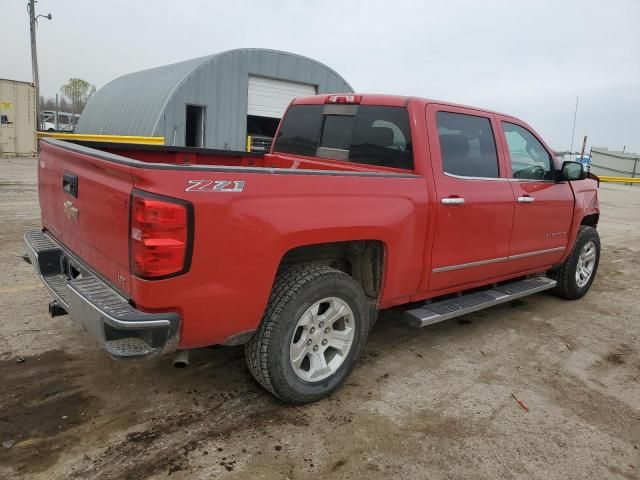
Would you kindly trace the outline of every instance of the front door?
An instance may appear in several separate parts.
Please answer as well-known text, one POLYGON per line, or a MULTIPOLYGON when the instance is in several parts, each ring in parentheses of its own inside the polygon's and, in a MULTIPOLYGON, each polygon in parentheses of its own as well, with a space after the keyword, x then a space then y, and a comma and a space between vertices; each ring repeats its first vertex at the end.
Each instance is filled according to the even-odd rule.
POLYGON ((437 294, 455 290, 459 287, 485 281, 500 276, 504 269, 509 253, 509 243, 512 227, 514 208, 513 194, 506 173, 505 165, 494 135, 497 125, 493 115, 468 109, 431 104, 427 108, 427 122, 433 174, 437 196, 436 221, 432 254, 432 267, 429 283, 429 292, 437 294))
POLYGON ((554 159, 540 139, 525 125, 511 118, 498 116, 497 120, 500 124, 501 140, 507 160, 507 169, 515 203, 514 224, 508 263, 504 272, 508 274, 543 268, 558 263, 567 247, 574 209, 574 196, 569 182, 556 182, 554 159))

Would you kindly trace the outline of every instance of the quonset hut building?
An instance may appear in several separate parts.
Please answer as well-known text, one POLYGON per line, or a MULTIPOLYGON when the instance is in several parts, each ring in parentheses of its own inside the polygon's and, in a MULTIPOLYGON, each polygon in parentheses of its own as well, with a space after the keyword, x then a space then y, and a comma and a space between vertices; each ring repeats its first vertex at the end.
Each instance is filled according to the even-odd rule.
POLYGON ((93 95, 84 110, 76 128, 76 133, 151 136, 163 136, 167 145, 201 147, 217 149, 246 150, 248 145, 248 137, 252 137, 252 150, 260 151, 268 145, 289 102, 295 97, 320 93, 348 93, 354 91, 345 79, 326 65, 306 57, 286 52, 261 49, 237 49, 125 75, 110 82, 93 95))

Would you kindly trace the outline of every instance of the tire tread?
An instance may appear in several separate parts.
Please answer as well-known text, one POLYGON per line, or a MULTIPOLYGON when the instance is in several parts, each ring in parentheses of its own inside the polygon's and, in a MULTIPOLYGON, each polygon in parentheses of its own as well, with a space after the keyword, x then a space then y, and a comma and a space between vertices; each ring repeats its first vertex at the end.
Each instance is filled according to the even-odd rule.
POLYGON ((322 278, 335 277, 339 276, 350 277, 344 273, 325 265, 317 264, 305 264, 295 266, 281 273, 277 276, 268 301, 267 308, 257 331, 245 346, 245 356, 248 367, 253 376, 264 388, 277 397, 285 401, 289 400, 282 397, 274 387, 268 364, 269 351, 274 338, 274 332, 281 322, 286 321, 282 316, 282 312, 287 305, 303 287, 322 278))
MULTIPOLYGON (((573 267, 577 262, 579 256, 583 238, 595 234, 597 237, 597 232, 593 227, 585 225, 581 225, 578 232, 573 246, 571 252, 562 265, 556 270, 549 273, 549 277, 557 281, 557 285, 551 291, 554 295, 568 299, 575 299, 581 297, 582 295, 577 296, 573 290, 575 279, 575 272, 573 272, 573 267)), ((593 276, 597 273, 594 271, 593 276)))

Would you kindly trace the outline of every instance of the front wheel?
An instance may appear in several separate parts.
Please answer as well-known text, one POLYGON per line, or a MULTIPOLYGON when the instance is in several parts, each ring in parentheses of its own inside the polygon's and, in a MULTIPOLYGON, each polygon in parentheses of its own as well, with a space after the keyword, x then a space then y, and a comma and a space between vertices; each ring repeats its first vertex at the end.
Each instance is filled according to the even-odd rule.
POLYGON ((599 236, 597 230, 592 227, 583 225, 579 229, 574 246, 570 254, 565 261, 557 270, 550 272, 549 276, 557 281, 557 286, 551 291, 555 294, 561 297, 569 299, 578 299, 585 295, 593 283, 599 263, 601 246, 599 236))
POLYGON ((369 329, 369 304, 359 284, 349 275, 327 266, 311 264, 294 267, 278 276, 272 291, 267 309, 257 332, 245 346, 245 355, 249 369, 257 381, 266 389, 287 403, 299 404, 313 402, 330 394, 345 380, 355 364, 365 343, 369 329))

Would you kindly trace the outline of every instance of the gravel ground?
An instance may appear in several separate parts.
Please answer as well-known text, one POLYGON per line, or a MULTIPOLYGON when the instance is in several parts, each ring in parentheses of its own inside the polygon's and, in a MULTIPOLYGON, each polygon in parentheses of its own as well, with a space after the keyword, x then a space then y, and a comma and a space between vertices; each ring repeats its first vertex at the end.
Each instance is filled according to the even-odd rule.
POLYGON ((66 317, 49 318, 46 312, 48 297, 29 266, 21 260, 23 230, 39 226, 35 159, 1 159, 0 164, 0 260, 3 267, 0 284, 0 387, 0 478, 14 479, 229 478, 297 479, 314 478, 494 478, 585 479, 640 478, 640 322, 640 187, 602 184, 601 192, 603 255, 598 276, 589 295, 574 303, 542 294, 416 331, 399 323, 400 312, 384 312, 371 335, 366 351, 347 384, 329 399, 303 407, 284 406, 260 388, 246 371, 241 348, 202 349, 193 354, 190 368, 176 371, 168 357, 141 363, 115 363, 66 317), (512 394, 526 404, 528 412, 515 401, 512 394))

